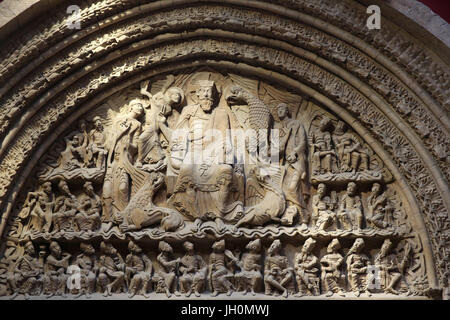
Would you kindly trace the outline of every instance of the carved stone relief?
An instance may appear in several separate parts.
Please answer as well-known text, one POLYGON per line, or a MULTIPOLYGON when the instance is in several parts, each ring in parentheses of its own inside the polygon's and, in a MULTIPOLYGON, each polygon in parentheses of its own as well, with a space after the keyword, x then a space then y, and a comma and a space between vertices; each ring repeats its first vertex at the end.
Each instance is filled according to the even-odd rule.
MULTIPOLYGON (((410 151, 405 148, 404 141, 400 138, 392 138, 396 135, 391 131, 381 132, 383 138, 392 148, 396 147, 396 153, 395 155, 399 157, 401 164, 405 166, 405 170, 408 169, 407 174, 420 171, 420 160, 414 157, 411 157, 411 162, 418 161, 417 165, 411 166, 411 164, 403 162, 410 151)), ((370 110, 371 106, 361 97, 356 97, 355 99, 356 103, 351 105, 350 108, 361 115, 364 121, 374 126, 377 125, 381 128, 386 125, 381 119, 380 124, 373 122, 379 115, 370 110), (362 98, 363 103, 360 102, 362 98)), ((36 132, 34 127, 31 127, 29 132, 24 133, 22 136, 24 140, 20 142, 20 145, 28 146, 32 145, 32 139, 36 138, 36 132)), ((429 194, 436 199, 437 193, 431 193, 433 181, 425 181, 429 185, 425 188, 427 191, 423 200, 426 203, 432 203, 436 207, 437 200, 429 199, 429 194)), ((1 171, 5 173, 5 177, 2 176, 6 184, 10 181, 8 177, 14 174, 14 167, 9 165, 1 171)), ((7 158, 11 160, 25 155, 18 149, 14 148, 7 158)), ((445 219, 444 222, 436 221, 436 223, 428 224, 428 226, 434 230, 436 228, 444 230, 446 226, 445 219)), ((416 180, 417 184, 411 185, 418 190, 419 190, 423 183, 423 180, 416 180)), ((319 70, 313 69, 317 74, 317 79, 323 79, 323 73, 319 70)), ((74 105, 74 96, 69 95, 67 102, 70 105, 74 105)), ((430 219, 436 220, 438 217, 430 212, 425 210, 425 213, 429 214, 430 219)), ((337 94, 336 88, 342 84, 336 83, 331 89, 333 94, 337 94)), ((348 97, 339 94, 339 98, 343 101, 348 101, 348 97)), ((44 127, 48 125, 48 119, 42 119, 44 127)), ((98 87, 98 82, 93 82, 93 90, 98 87)), ((295 210, 292 207, 289 211, 291 216, 295 210)), ((277 56, 277 59, 288 58, 284 56, 277 56)), ((40 129, 40 125, 36 127, 39 128, 39 133, 45 129, 40 129)), ((304 64, 300 69, 304 72, 302 68, 307 69, 304 64)), ((83 96, 86 90, 83 90, 80 95, 83 96)), ((411 178, 419 178, 422 176, 418 175, 411 178)), ((270 54, 268 54, 265 59, 269 59, 270 54)), ((53 117, 56 115, 52 111, 51 115, 53 117)), ((129 70, 125 66, 122 70, 129 70)), ((48 109, 53 111, 54 106, 48 109)), ((440 255, 437 251, 436 255, 439 257, 440 255)), ((237 50, 237 46, 232 49, 237 50)), ((211 41, 210 45, 214 45, 211 41)), ((198 49, 194 49, 194 51, 198 51, 198 49)), ((105 80, 98 80, 103 82, 105 80)), ((19 162, 12 162, 16 164, 19 162)), ((442 210, 438 208, 437 211, 442 210)))
POLYGON ((0 44, 0 230, 0 296, 13 299, 19 294, 37 297, 89 296, 152 297, 240 294, 295 296, 371 296, 379 297, 448 296, 449 257, 449 126, 448 115, 450 74, 445 50, 437 51, 433 43, 383 14, 382 31, 366 29, 366 1, 300 0, 198 2, 194 1, 100 0, 72 2, 80 6, 81 29, 69 29, 65 5, 48 8, 52 14, 25 25, 18 19, 19 30, 0 44), (197 149, 206 156, 196 163, 197 149))
POLYGON ((3 294, 14 298, 19 294, 52 296, 101 294, 105 296, 127 294, 131 298, 137 295, 163 294, 167 296, 247 293, 279 296, 388 294, 401 296, 429 294, 420 239, 409 223, 405 207, 397 193, 396 181, 373 150, 343 120, 314 103, 277 86, 252 78, 206 69, 179 73, 153 78, 121 91, 104 101, 65 132, 42 158, 28 182, 8 235, 9 243, 1 261, 4 271, 3 294), (79 278, 78 287, 67 286, 75 268, 79 278), (69 240, 80 244, 74 247, 64 244, 69 240))

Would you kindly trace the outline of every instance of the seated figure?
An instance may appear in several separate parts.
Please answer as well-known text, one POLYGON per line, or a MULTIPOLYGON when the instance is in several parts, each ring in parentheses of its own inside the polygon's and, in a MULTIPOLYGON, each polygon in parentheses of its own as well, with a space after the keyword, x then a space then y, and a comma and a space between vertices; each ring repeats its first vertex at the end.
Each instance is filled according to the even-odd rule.
POLYGON ((96 275, 98 271, 97 259, 95 255, 95 251, 94 247, 90 244, 86 243, 81 243, 80 246, 81 253, 75 259, 73 265, 77 266, 80 270, 80 288, 78 291, 78 296, 85 294, 87 298, 95 291, 95 287, 96 275))
POLYGON ((172 295, 172 291, 177 296, 181 296, 177 289, 177 272, 180 262, 180 258, 174 259, 173 256, 173 249, 168 243, 164 241, 159 241, 159 250, 161 251, 157 258, 158 261, 161 267, 158 272, 153 279, 157 286, 156 291, 159 292, 165 292, 168 298, 172 295))
POLYGON ((129 296, 130 298, 136 295, 139 291, 142 296, 146 297, 152 274, 152 263, 148 256, 142 253, 142 248, 132 241, 129 241, 128 248, 130 253, 126 258, 126 278, 129 285, 129 296))
POLYGON ((336 293, 342 296, 346 296, 345 295, 342 289, 342 284, 344 280, 344 276, 341 270, 341 267, 344 260, 343 256, 338 252, 341 246, 338 239, 333 239, 330 243, 327 248, 327 254, 321 258, 320 262, 322 271, 321 278, 323 291, 326 292, 326 296, 329 297, 336 293))
POLYGON ((312 252, 315 246, 316 242, 313 238, 308 238, 305 242, 300 252, 295 255, 294 267, 297 281, 298 287, 299 292, 297 296, 301 296, 306 294, 315 295, 319 295, 320 292, 319 287, 319 260, 312 252))
POLYGON ((315 228, 319 230, 326 230, 331 226, 336 223, 336 215, 333 210, 335 204, 326 194, 326 185, 322 183, 318 184, 317 193, 313 198, 312 202, 313 214, 313 224, 315 224, 315 228))
POLYGON ((29 295, 37 294, 42 284, 41 272, 42 270, 39 260, 36 255, 36 251, 32 242, 28 241, 24 246, 25 251, 23 255, 18 258, 13 267, 12 272, 7 275, 7 280, 13 293, 10 299, 13 299, 20 294, 24 294, 26 299, 29 299, 29 295))
POLYGON ((235 288, 231 281, 234 277, 233 275, 227 267, 227 262, 238 264, 238 260, 230 251, 225 249, 225 240, 221 240, 215 242, 212 246, 213 252, 210 256, 209 267, 209 271, 211 282, 211 286, 213 291, 212 296, 216 296, 220 293, 226 293, 229 297, 235 289, 235 288))
POLYGON ((273 241, 272 245, 269 247, 266 258, 265 265, 264 284, 265 282, 265 294, 270 295, 274 294, 278 295, 282 293, 283 297, 288 297, 289 292, 294 293, 294 279, 293 268, 289 266, 289 263, 287 257, 280 254, 281 250, 281 243, 278 239, 273 241))
POLYGON ((345 230, 362 229, 363 221, 362 205, 360 197, 356 195, 356 184, 353 182, 348 183, 346 194, 343 195, 337 216, 340 223, 340 227, 345 230))
POLYGON ((89 232, 91 233, 99 228, 101 224, 101 213, 102 207, 101 200, 99 196, 95 194, 93 186, 91 182, 87 181, 84 185, 84 193, 80 200, 80 209, 75 218, 77 225, 78 230, 82 232, 89 232))
POLYGON ((194 249, 194 245, 190 242, 185 241, 183 246, 186 251, 186 253, 181 259, 179 268, 181 275, 179 279, 180 281, 180 289, 188 298, 193 291, 196 296, 199 297, 201 292, 204 290, 207 273, 207 266, 203 259, 200 255, 195 254, 194 249))
POLYGON ((60 245, 56 241, 52 241, 49 247, 50 251, 50 255, 47 257, 45 265, 43 286, 44 290, 44 294, 48 294, 48 298, 54 295, 60 295, 64 297, 67 280, 69 276, 67 273, 67 269, 69 265, 70 254, 62 252, 60 245))
POLYGON ((261 240, 257 239, 248 243, 246 247, 247 252, 243 253, 242 259, 239 264, 241 271, 234 276, 238 281, 239 285, 239 289, 244 291, 243 293, 244 295, 250 290, 254 296, 262 283, 263 278, 262 274, 261 257, 261 240))
POLYGON ((125 264, 123 259, 116 249, 109 243, 101 242, 100 247, 102 254, 99 259, 99 273, 97 281, 97 290, 103 293, 105 296, 112 295, 112 293, 119 293, 125 290, 125 264))

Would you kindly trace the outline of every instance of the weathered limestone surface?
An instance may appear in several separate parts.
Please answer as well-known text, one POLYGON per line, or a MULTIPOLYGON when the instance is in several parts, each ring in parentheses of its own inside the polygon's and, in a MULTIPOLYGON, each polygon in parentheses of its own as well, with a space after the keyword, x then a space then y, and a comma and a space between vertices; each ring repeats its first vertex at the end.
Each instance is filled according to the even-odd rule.
POLYGON ((449 273, 448 252, 450 193, 449 187, 449 72, 447 51, 432 51, 448 46, 439 32, 427 48, 422 39, 429 22, 401 30, 391 5, 380 30, 367 30, 364 1, 254 1, 226 0, 220 4, 190 1, 98 0, 89 4, 79 1, 81 30, 67 28, 66 5, 31 1, 18 4, 7 0, 0 4, 0 36, 11 34, 0 46, 0 234, 0 295, 5 299, 54 297, 137 298, 220 297, 349 299, 446 299, 449 273), (32 20, 44 7, 52 13, 32 20), (410 31, 422 28, 416 39, 410 31))

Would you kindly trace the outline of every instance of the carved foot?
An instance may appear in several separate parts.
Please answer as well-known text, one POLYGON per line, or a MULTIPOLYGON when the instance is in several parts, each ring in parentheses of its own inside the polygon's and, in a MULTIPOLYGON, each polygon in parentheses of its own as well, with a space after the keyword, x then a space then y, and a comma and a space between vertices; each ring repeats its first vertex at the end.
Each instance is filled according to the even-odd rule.
POLYGON ((388 289, 387 287, 385 291, 386 293, 390 293, 396 295, 400 294, 397 292, 399 291, 397 291, 390 287, 388 287, 388 289))
POLYGON ((288 296, 288 291, 286 290, 285 289, 282 295, 282 297, 287 298, 288 296))
POLYGON ((185 293, 185 297, 189 297, 192 293, 192 291, 190 290, 185 293))
POLYGON ((194 295, 197 297, 200 297, 201 296, 199 292, 198 291, 194 291, 194 295))
POLYGON ((210 295, 213 297, 214 297, 218 296, 219 292, 215 290, 216 291, 212 291, 214 292, 210 295))
POLYGON ((112 295, 111 291, 111 287, 109 284, 106 288, 106 289, 103 295, 106 297, 110 296, 112 295))
POLYGON ((148 297, 148 296, 145 290, 141 290, 140 293, 140 295, 147 299, 148 297))
POLYGON ((223 232, 226 231, 227 228, 223 221, 219 218, 218 218, 214 220, 216 221, 215 222, 217 226, 217 228, 219 232, 223 232))
POLYGON ((299 226, 300 231, 305 231, 309 228, 308 227, 305 223, 302 223, 300 227, 299 226))
POLYGON ((192 225, 191 230, 195 233, 199 231, 202 223, 202 220, 198 219, 196 219, 192 225))
POLYGON ((13 300, 20 294, 16 292, 16 293, 13 294, 10 298, 10 300, 13 300))
POLYGON ((160 229, 154 229, 151 231, 152 235, 157 236, 158 236, 164 233, 164 231, 160 229))
POLYGON ((101 231, 106 233, 106 232, 110 231, 110 230, 112 227, 112 222, 106 222, 102 223, 101 227, 101 231))
POLYGON ((126 224, 122 224, 118 226, 120 227, 119 228, 122 233, 129 231, 132 231, 136 229, 134 226, 126 224))

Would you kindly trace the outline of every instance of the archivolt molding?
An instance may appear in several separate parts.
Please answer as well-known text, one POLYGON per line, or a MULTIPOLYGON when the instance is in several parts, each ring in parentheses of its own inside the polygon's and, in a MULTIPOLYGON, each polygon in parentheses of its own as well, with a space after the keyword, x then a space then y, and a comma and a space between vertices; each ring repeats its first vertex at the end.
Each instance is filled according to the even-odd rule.
MULTIPOLYGON (((365 27, 366 15, 364 7, 352 1, 342 1, 338 3, 329 0, 313 2, 303 1, 278 1, 281 6, 255 1, 224 1, 241 6, 260 9, 303 21, 325 31, 354 45, 364 51, 367 50, 374 59, 381 59, 384 65, 400 70, 394 63, 390 63, 379 51, 367 45, 366 42, 375 44, 377 48, 383 49, 383 54, 391 55, 395 62, 405 67, 407 71, 412 71, 419 83, 431 86, 433 91, 440 90, 440 101, 446 103, 447 73, 448 68, 429 50, 423 48, 407 34, 389 21, 385 21, 387 25, 384 34, 368 31, 365 27), (325 24, 314 16, 324 18, 324 21, 333 21, 337 25, 327 29, 330 23, 325 24), (363 37, 362 42, 353 34, 363 37), (295 10, 285 9, 286 4, 295 10), (350 32, 349 34, 336 26, 341 27, 350 32), (378 40, 377 35, 384 37, 378 40), (425 66, 429 71, 423 70, 425 66), (312 14, 310 16, 302 12, 312 14)), ((141 12, 150 11, 157 9, 181 5, 186 1, 160 2, 155 2, 148 4, 144 1, 132 0, 128 1, 98 1, 94 5, 82 6, 82 24, 91 26, 82 32, 82 36, 121 20, 137 15, 141 12), (145 5, 129 10, 124 14, 117 15, 110 19, 101 20, 102 16, 107 16, 116 13, 122 9, 130 9, 133 5, 145 3, 145 5), (100 17, 100 23, 90 25, 94 17, 100 17)), ((44 43, 48 45, 60 39, 72 31, 67 29, 66 21, 63 17, 60 22, 54 19, 41 27, 33 29, 29 36, 29 43, 12 45, 9 49, 13 61, 4 61, 6 66, 12 62, 11 68, 7 67, 5 71, 15 69, 14 61, 23 64, 26 60, 19 61, 14 57, 19 57, 25 52, 30 57, 44 43), (11 52, 17 49, 14 56, 11 52), (38 33, 40 37, 33 37, 38 33), (15 46, 22 46, 18 50, 15 46)), ((214 1, 198 1, 198 3, 209 3, 214 1)), ((238 25, 243 26, 242 20, 238 25)))
MULTIPOLYGON (((165 60, 169 63, 174 63, 173 58, 180 58, 184 60, 191 55, 191 59, 199 58, 203 55, 211 57, 212 52, 218 58, 231 55, 232 60, 236 60, 236 56, 249 56, 247 63, 255 63, 253 53, 258 52, 259 61, 255 65, 277 66, 285 73, 293 72, 296 78, 307 81, 312 85, 326 90, 338 86, 348 86, 340 80, 332 77, 322 70, 286 53, 276 53, 274 49, 261 47, 257 48, 250 45, 241 45, 237 43, 224 43, 212 40, 195 40, 189 43, 183 42, 156 48, 146 53, 140 52, 135 58, 127 57, 127 62, 119 61, 103 70, 98 70, 89 75, 86 79, 80 79, 76 85, 66 90, 64 94, 48 105, 34 117, 33 125, 26 127, 15 146, 37 146, 37 140, 31 140, 34 132, 49 132, 49 126, 64 120, 58 119, 57 106, 64 106, 60 111, 62 115, 70 112, 65 110, 69 110, 87 100, 86 95, 92 94, 111 83, 116 83, 121 78, 126 78, 128 73, 137 73, 152 67, 152 63, 157 65, 165 60), (184 56, 180 56, 180 52, 185 52, 184 56), (320 79, 320 83, 314 82, 320 79)), ((403 148, 405 157, 410 156, 407 162, 403 162, 403 166, 411 166, 411 161, 417 161, 411 167, 422 165, 419 157, 412 158, 414 151, 406 139, 399 138, 400 133, 389 120, 385 120, 383 114, 376 110, 376 106, 372 104, 361 94, 349 89, 348 94, 353 93, 353 99, 360 100, 359 103, 351 104, 349 108, 353 113, 362 115, 361 120, 379 130, 372 133, 378 136, 377 131, 391 135, 379 140, 384 141, 396 141, 395 149, 403 148)), ((5 173, 13 159, 31 154, 30 150, 14 148, 6 157, 0 170, 5 173)), ((347 105, 350 96, 346 95, 336 99, 342 104, 347 105)), ((402 162, 393 155, 398 167, 402 167, 402 162)), ((427 217, 433 219, 435 212, 427 217)), ((333 96, 333 90, 327 93, 333 96)), ((408 173, 404 168, 402 174, 408 173)), ((383 148, 388 149, 386 142, 383 148)), ((24 162, 18 160, 18 164, 24 162)), ((433 227, 429 223, 428 228, 433 227)), ((5 180, 13 180, 9 178, 5 180)))
POLYGON ((138 1, 102 1, 84 8, 82 26, 91 25, 71 37, 62 13, 59 22, 49 21, 47 31, 36 28, 35 37, 19 48, 12 45, 0 66, 2 86, 1 115, 2 141, 0 169, 1 195, 4 213, 2 217, 2 232, 26 174, 31 168, 30 156, 36 161, 57 135, 52 131, 70 117, 74 122, 78 106, 87 103, 100 92, 121 83, 124 87, 149 76, 149 70, 163 68, 160 72, 171 72, 170 65, 187 67, 202 64, 222 64, 248 72, 255 69, 268 77, 284 74, 291 78, 292 87, 317 100, 336 112, 331 106, 331 100, 348 111, 345 120, 369 142, 378 141, 382 146, 376 148, 380 154, 391 154, 393 172, 398 168, 397 180, 404 181, 405 195, 411 187, 416 201, 410 197, 411 204, 417 202, 422 213, 433 251, 440 286, 446 286, 448 247, 448 184, 442 172, 448 177, 448 127, 447 104, 448 76, 441 62, 426 55, 426 51, 399 33, 394 35, 391 31, 378 35, 372 31, 363 35, 366 16, 364 12, 345 2, 339 4, 323 1, 311 4, 295 1, 289 2, 293 10, 257 1, 226 1, 226 3, 245 7, 240 9, 214 4, 190 7, 176 8, 185 1, 157 2, 141 6, 105 19, 109 15, 115 14, 136 5, 138 1), (363 41, 326 24, 318 18, 335 23, 353 34, 360 35, 363 41), (372 43, 398 61, 394 64, 366 43, 372 43), (420 85, 430 92, 431 97, 411 77, 426 77, 420 85), (36 60, 31 60, 45 48, 50 48, 36 60), (175 8, 169 11, 153 12, 164 8, 175 8), (202 40, 219 36, 222 40, 202 40), (175 35, 181 30, 188 30, 186 34, 175 35), (363 132, 365 126, 370 134, 363 132))
MULTIPOLYGON (((190 10, 182 9, 166 12, 149 17, 145 17, 135 22, 127 22, 105 33, 100 37, 95 34, 91 36, 91 45, 79 44, 77 48, 70 48, 66 55, 52 58, 60 65, 47 66, 39 70, 37 74, 42 73, 45 77, 30 79, 24 83, 24 87, 11 93, 13 96, 5 97, 4 105, 9 106, 11 111, 5 113, 2 128, 6 129, 7 119, 13 116, 26 102, 27 97, 31 99, 38 95, 41 90, 46 88, 51 81, 61 79, 64 74, 88 61, 132 40, 136 40, 163 32, 169 32, 202 26, 209 25, 213 28, 227 28, 233 30, 242 26, 243 16, 247 17, 245 28, 249 28, 257 34, 268 36, 265 27, 270 29, 271 38, 279 38, 315 52, 324 58, 338 64, 351 71, 359 78, 372 84, 375 89, 391 103, 408 121, 432 152, 448 179, 447 152, 446 143, 448 139, 448 132, 444 132, 437 123, 441 120, 448 129, 447 117, 434 103, 424 106, 422 101, 413 92, 420 92, 417 85, 406 78, 407 86, 398 80, 382 66, 377 64, 359 51, 349 46, 345 43, 304 25, 300 25, 288 20, 281 20, 275 17, 249 11, 215 7, 203 8, 195 7, 190 10), (212 22, 210 18, 216 12, 223 13, 212 22), (67 67, 64 59, 70 60, 71 69, 67 67), (431 108, 432 114, 424 111, 431 108), (170 26, 165 21, 171 21, 170 26), (143 28, 143 22, 148 26, 143 28)), ((44 59, 61 48, 52 47, 40 59, 44 59)), ((419 97, 426 102, 431 102, 423 94, 419 97)), ((6 84, 4 90, 15 82, 13 78, 10 84, 6 84)), ((311 59, 316 60, 314 54, 311 59)), ((356 43, 353 39, 351 43, 356 43)))

